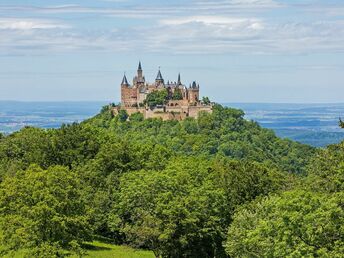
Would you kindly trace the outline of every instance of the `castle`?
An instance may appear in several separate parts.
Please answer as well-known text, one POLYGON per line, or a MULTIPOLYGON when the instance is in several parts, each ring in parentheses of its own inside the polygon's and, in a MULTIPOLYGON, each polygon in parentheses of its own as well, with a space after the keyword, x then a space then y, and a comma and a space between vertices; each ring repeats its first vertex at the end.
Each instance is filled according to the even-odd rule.
POLYGON ((141 62, 139 62, 137 74, 133 79, 132 85, 130 85, 125 74, 124 74, 121 85, 121 105, 113 110, 117 112, 122 109, 126 110, 129 115, 139 112, 143 114, 145 118, 161 118, 164 120, 172 120, 170 119, 182 120, 188 117, 192 117, 197 118, 200 112, 212 113, 212 105, 206 98, 206 101, 201 101, 199 94, 199 85, 195 81, 187 87, 181 82, 180 73, 176 82, 169 81, 165 83, 159 67, 159 69, 154 83, 147 83, 143 74, 141 62), (154 94, 164 96, 163 102, 154 102, 154 94))

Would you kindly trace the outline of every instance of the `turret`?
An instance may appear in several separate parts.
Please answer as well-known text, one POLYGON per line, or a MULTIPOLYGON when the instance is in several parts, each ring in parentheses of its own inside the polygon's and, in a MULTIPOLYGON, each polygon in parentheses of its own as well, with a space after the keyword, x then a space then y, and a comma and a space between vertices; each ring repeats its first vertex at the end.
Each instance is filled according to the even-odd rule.
POLYGON ((143 77, 143 72, 141 64, 141 62, 139 62, 137 73, 138 79, 142 79, 143 77))
POLYGON ((190 84, 189 91, 189 102, 194 103, 198 102, 199 100, 199 87, 194 80, 191 86, 190 84))
POLYGON ((156 83, 156 85, 164 84, 164 80, 161 73, 160 69, 160 67, 155 81, 156 83))
POLYGON ((179 72, 178 77, 177 85, 179 86, 182 85, 181 81, 181 77, 179 72))
POLYGON ((145 79, 143 75, 143 72, 141 62, 139 62, 137 73, 137 77, 136 75, 133 80, 134 87, 137 86, 141 86, 145 83, 145 79))
POLYGON ((126 75, 124 74, 122 81, 121 86, 126 86, 126 87, 130 86, 127 79, 126 75))

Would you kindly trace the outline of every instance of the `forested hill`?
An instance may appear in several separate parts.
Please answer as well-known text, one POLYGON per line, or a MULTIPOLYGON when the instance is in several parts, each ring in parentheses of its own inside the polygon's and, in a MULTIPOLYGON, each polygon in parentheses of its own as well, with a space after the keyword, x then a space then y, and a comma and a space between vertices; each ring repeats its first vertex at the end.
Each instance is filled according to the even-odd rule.
POLYGON ((295 173, 302 173, 309 159, 314 153, 315 149, 307 145, 300 144, 286 139, 281 139, 276 136, 272 130, 263 129, 256 122, 244 120, 244 111, 238 109, 226 108, 216 104, 213 114, 202 113, 199 119, 189 119, 182 121, 163 121, 155 119, 150 119, 144 120, 141 114, 137 113, 132 116, 126 121, 128 117, 124 111, 117 117, 112 117, 105 107, 101 113, 83 124, 99 128, 105 129, 115 142, 127 144, 129 148, 148 152, 147 159, 157 157, 160 152, 163 157, 167 155, 168 157, 183 156, 226 157, 242 160, 247 160, 265 163, 271 166, 275 166, 284 171, 295 173))
MULTIPOLYGON (((273 220, 279 218, 279 210, 288 210, 288 201, 299 203, 312 202, 308 213, 312 213, 330 194, 319 187, 322 183, 331 194, 342 191, 341 174, 331 175, 342 165, 343 156, 326 153, 308 146, 276 137, 273 131, 261 128, 256 122, 246 121, 241 110, 226 108, 216 105, 212 114, 202 113, 199 118, 180 121, 144 120, 140 113, 128 117, 125 111, 114 117, 105 106, 97 116, 79 124, 65 125, 58 129, 47 130, 28 127, 8 136, 0 136, 0 256, 21 250, 29 257, 60 257, 74 252, 81 256, 86 250, 85 243, 101 237, 113 243, 151 250, 158 257, 280 257, 286 257, 296 250, 303 254, 312 254, 316 256, 329 253, 335 254, 343 246, 334 246, 342 243, 336 232, 339 219, 329 228, 323 231, 329 239, 314 243, 303 235, 293 238, 300 225, 284 228, 273 220), (276 223, 276 229, 264 228, 264 219, 270 220, 268 225, 276 223), (331 167, 327 166, 326 154, 332 158, 331 167), (283 237, 284 231, 291 233, 289 241, 283 237), (326 180, 321 176, 324 169, 328 170, 326 180), (266 243, 280 241, 272 246, 266 243), (263 227, 256 230, 255 225, 263 227)), ((321 209, 336 209, 342 215, 337 198, 333 197, 329 206, 321 209)), ((300 211, 300 207, 291 205, 290 216, 300 211)), ((311 229, 305 227, 305 235, 311 229)), ((322 214, 318 214, 321 225, 322 214)))

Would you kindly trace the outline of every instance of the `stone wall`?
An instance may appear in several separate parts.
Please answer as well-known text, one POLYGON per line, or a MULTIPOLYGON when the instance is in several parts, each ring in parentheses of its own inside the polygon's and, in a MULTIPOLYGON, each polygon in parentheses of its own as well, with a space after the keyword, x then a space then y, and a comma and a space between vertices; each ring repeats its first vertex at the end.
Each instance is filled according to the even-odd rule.
POLYGON ((129 116, 133 114, 138 112, 142 113, 145 119, 152 118, 160 118, 163 120, 182 120, 188 117, 198 118, 200 112, 212 113, 212 106, 200 105, 195 106, 180 106, 182 107, 174 106, 166 106, 161 108, 157 108, 151 109, 143 107, 119 107, 113 108, 114 114, 118 114, 119 109, 125 109, 129 116))
POLYGON ((137 90, 138 89, 129 87, 123 86, 121 88, 121 97, 122 105, 127 107, 131 107, 133 105, 137 104, 137 90))
POLYGON ((212 113, 212 106, 204 106, 200 105, 198 106, 190 106, 189 109, 189 116, 191 117, 198 118, 200 112, 203 112, 212 113))

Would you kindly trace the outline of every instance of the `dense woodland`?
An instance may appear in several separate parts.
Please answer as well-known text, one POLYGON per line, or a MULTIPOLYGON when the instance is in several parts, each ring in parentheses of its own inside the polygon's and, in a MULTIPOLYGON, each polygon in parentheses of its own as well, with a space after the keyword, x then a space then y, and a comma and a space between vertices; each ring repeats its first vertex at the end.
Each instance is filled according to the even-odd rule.
POLYGON ((202 113, 199 118, 180 121, 144 120, 141 114, 127 115, 124 111, 114 117, 105 106, 100 114, 80 124, 65 125, 58 129, 47 130, 28 127, 7 136, 0 136, 0 256, 12 255, 19 251, 28 257, 63 257, 72 254, 82 256, 87 253, 86 243, 96 239, 105 239, 110 242, 153 251, 156 257, 218 257, 344 257, 344 143, 330 146, 326 149, 318 149, 276 137, 273 131, 261 128, 256 122, 244 120, 242 110, 226 108, 216 105, 213 114, 202 113))

